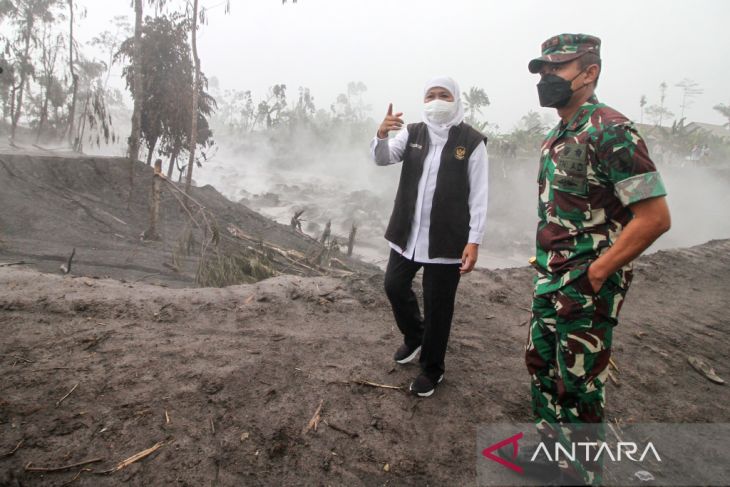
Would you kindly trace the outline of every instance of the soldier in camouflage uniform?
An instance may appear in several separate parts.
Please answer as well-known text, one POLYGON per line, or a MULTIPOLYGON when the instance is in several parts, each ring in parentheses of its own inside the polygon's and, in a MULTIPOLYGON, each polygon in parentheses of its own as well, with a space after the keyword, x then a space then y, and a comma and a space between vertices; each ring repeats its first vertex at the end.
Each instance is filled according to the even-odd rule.
MULTIPOLYGON (((647 147, 631 122, 622 114, 598 101, 594 93, 601 67, 599 38, 582 34, 562 34, 549 39, 542 44, 542 56, 529 62, 529 72, 541 74, 538 90, 541 105, 556 108, 561 120, 548 134, 542 145, 538 176, 539 191, 535 265, 537 269, 525 363, 531 376, 532 407, 539 423, 599 423, 603 421, 604 395, 614 328, 632 277, 631 262, 669 228, 670 220, 662 179, 648 153, 647 147)), ((600 467, 586 466, 586 470, 578 469, 585 483, 600 483, 600 467)))

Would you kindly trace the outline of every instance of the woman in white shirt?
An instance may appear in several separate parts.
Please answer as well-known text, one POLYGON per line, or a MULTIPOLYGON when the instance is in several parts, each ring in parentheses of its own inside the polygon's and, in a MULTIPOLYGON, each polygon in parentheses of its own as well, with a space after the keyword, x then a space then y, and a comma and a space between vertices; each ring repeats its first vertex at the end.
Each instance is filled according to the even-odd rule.
POLYGON ((488 182, 488 161, 485 136, 464 122, 464 110, 458 84, 449 77, 437 77, 427 83, 424 90, 423 122, 405 125, 401 113, 394 113, 391 105, 371 145, 372 156, 379 166, 403 162, 396 199, 386 234, 391 250, 385 277, 385 290, 391 304, 396 322, 405 339, 393 357, 400 365, 412 361, 420 351, 419 361, 421 372, 410 385, 410 391, 422 397, 430 396, 443 378, 445 353, 451 326, 456 292, 461 274, 470 272, 476 263, 486 221, 488 182), (413 277, 422 266, 423 270, 424 313, 422 317, 412 286, 413 277), (390 131, 399 131, 392 139, 388 135, 390 131))

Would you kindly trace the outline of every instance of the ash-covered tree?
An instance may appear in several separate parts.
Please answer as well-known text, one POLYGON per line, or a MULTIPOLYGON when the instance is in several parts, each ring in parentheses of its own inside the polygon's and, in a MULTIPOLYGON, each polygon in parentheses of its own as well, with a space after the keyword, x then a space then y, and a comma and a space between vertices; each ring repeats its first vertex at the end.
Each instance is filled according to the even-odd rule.
POLYGON ((47 23, 43 28, 40 49, 40 65, 35 77, 40 89, 33 103, 37 108, 37 123, 36 142, 50 129, 51 135, 56 135, 62 130, 59 112, 66 100, 66 89, 57 72, 57 64, 59 53, 63 51, 64 39, 62 34, 53 30, 47 23), (54 118, 50 117, 52 111, 54 118))
POLYGON ((727 123, 723 125, 729 128, 730 128, 730 105, 726 105, 721 103, 716 105, 712 108, 715 110, 727 119, 727 123))
POLYGON ((229 134, 241 134, 249 132, 253 130, 256 119, 256 111, 254 105, 252 93, 250 90, 226 90, 221 97, 217 98, 218 104, 217 117, 216 115, 217 127, 224 127, 229 134))
MULTIPOLYGON (((198 124, 200 109, 200 104, 204 101, 200 98, 199 94, 203 86, 203 77, 197 45, 197 33, 199 22, 203 24, 207 24, 207 9, 204 7, 199 10, 199 0, 193 0, 191 16, 192 23, 191 34, 191 46, 194 68, 191 99, 189 143, 188 147, 189 157, 186 174, 185 193, 189 194, 192 183, 192 177, 194 166, 197 141, 199 134, 198 124)), ((226 0, 218 5, 223 5, 225 13, 230 13, 230 0, 226 0)), ((186 199, 186 204, 190 202, 186 199)))
POLYGON ((0 98, 2 101, 2 120, 4 121, 10 117, 11 110, 11 95, 14 85, 13 81, 15 78, 14 68, 12 64, 6 56, 4 52, 0 52, 0 65, 4 71, 2 76, 0 76, 0 98))
MULTIPOLYGON (((142 45, 144 9, 144 3, 156 8, 163 8, 168 0, 133 0, 133 4, 135 15, 134 33, 132 47, 134 54, 132 57, 135 61, 141 63, 142 57, 142 45)), ((139 146, 141 138, 141 105, 143 96, 138 96, 134 101, 131 133, 128 139, 128 156, 132 161, 130 176, 130 198, 133 185, 133 162, 138 159, 139 151, 139 146)), ((136 77, 133 80, 134 92, 142 95, 144 89, 143 84, 143 68, 141 64, 137 64, 135 68, 136 77)))
MULTIPOLYGON (((192 105, 188 103, 178 103, 175 108, 175 113, 171 114, 171 118, 163 123, 163 132, 159 152, 169 158, 167 174, 171 179, 175 166, 181 171, 181 175, 186 172, 187 164, 178 167, 177 160, 181 154, 189 151, 190 143, 190 121, 192 117, 192 105)), ((207 160, 209 149, 213 147, 213 133, 208 121, 217 106, 215 99, 207 93, 208 83, 207 78, 201 72, 201 81, 198 87, 198 111, 196 125, 197 136, 195 145, 201 149, 194 159, 195 163, 200 166, 200 160, 207 160)), ((187 80, 181 79, 179 83, 179 93, 185 93, 184 99, 189 100, 192 96, 192 72, 187 80)))
POLYGON ((77 94, 81 109, 77 120, 75 133, 73 135, 73 148, 82 153, 85 142, 98 147, 102 142, 107 143, 116 141, 116 137, 112 130, 112 119, 107 107, 106 92, 104 85, 104 77, 107 70, 106 63, 82 58, 78 61, 77 94))
POLYGON ((652 105, 646 108, 646 114, 653 122, 655 126, 662 126, 664 120, 673 117, 674 113, 669 110, 665 105, 666 99, 666 92, 668 86, 666 82, 662 82, 659 87, 660 89, 660 103, 652 105))
POLYGON ((288 114, 287 109, 286 88, 286 84, 277 84, 270 87, 266 98, 260 102, 257 107, 257 112, 254 126, 258 125, 265 128, 271 128, 284 122, 288 114))
POLYGON ((133 31, 131 25, 126 16, 115 16, 112 21, 113 30, 106 30, 93 37, 88 44, 99 49, 107 56, 106 62, 107 68, 104 80, 104 86, 106 89, 111 73, 112 67, 115 61, 115 55, 118 51, 121 43, 132 35, 133 31))
POLYGON ((311 124, 316 113, 316 108, 314 102, 314 98, 311 93, 309 88, 299 86, 299 96, 296 104, 291 111, 290 118, 290 123, 294 126, 307 125, 311 124))
POLYGON ((646 95, 641 95, 639 103, 640 107, 640 123, 643 124, 644 111, 645 111, 644 107, 646 106, 647 102, 647 100, 646 95))
POLYGON ((466 122, 479 130, 483 130, 487 127, 487 122, 479 120, 479 115, 482 115, 482 109, 490 105, 490 101, 486 91, 482 88, 473 86, 463 94, 466 114, 466 122))
MULTIPOLYGON (((130 204, 133 193, 134 185, 134 165, 139 156, 139 147, 141 139, 141 114, 144 88, 143 83, 142 50, 142 35, 144 0, 133 0, 133 5, 135 13, 134 35, 134 39, 132 48, 134 52, 133 58, 136 65, 134 70, 135 74, 133 81, 134 92, 138 94, 133 103, 133 108, 131 120, 131 132, 128 138, 128 148, 127 152, 129 160, 129 184, 128 205, 130 204)), ((162 9, 168 0, 147 0, 147 4, 154 7, 162 9)))
POLYGON ((513 158, 520 154, 525 155, 534 153, 540 146, 551 125, 551 121, 546 116, 542 116, 537 111, 529 110, 527 114, 523 115, 512 131, 500 138, 500 147, 496 150, 509 158, 513 158))
POLYGON ((54 22, 57 14, 56 8, 61 4, 59 0, 5 0, 0 8, 3 15, 3 20, 7 19, 15 28, 15 37, 6 38, 5 52, 9 59, 8 88, 10 103, 9 109, 11 121, 11 140, 15 139, 18 123, 23 113, 24 103, 24 98, 30 85, 30 80, 35 76, 36 72, 33 60, 33 51, 41 42, 42 25, 54 22))
POLYGON ((688 78, 685 78, 674 86, 682 88, 682 97, 680 107, 680 119, 685 119, 685 112, 691 105, 696 97, 704 93, 704 91, 699 84, 688 78))
POLYGON ((333 118, 339 122, 352 123, 361 123, 365 121, 367 112, 371 109, 371 106, 364 103, 363 99, 363 95, 367 90, 367 86, 362 82, 349 82, 347 86, 347 92, 337 95, 335 102, 330 107, 333 118))
MULTIPOLYGON (((190 62, 191 51, 187 39, 191 27, 189 18, 183 15, 174 13, 167 16, 147 17, 142 28, 141 47, 142 58, 140 63, 143 74, 143 88, 140 105, 141 139, 145 141, 148 150, 147 161, 148 166, 160 141, 162 153, 171 156, 171 167, 188 141, 192 106, 182 101, 191 99, 193 91, 193 67, 190 62)), ((123 68, 122 74, 135 101, 139 96, 135 89, 135 77, 138 64, 135 59, 135 38, 127 38, 121 45, 114 59, 129 62, 123 68)), ((207 81, 201 72, 202 80, 198 93, 198 120, 207 118, 215 107, 215 100, 206 93, 207 81)), ((206 121, 197 136, 198 143, 208 143, 211 134, 206 121), (201 139, 201 135, 209 134, 201 139)))

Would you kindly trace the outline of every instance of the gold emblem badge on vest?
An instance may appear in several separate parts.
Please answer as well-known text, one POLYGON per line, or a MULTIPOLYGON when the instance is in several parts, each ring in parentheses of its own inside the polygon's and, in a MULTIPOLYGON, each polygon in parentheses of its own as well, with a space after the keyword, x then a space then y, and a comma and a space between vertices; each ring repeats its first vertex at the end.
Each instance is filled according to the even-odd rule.
POLYGON ((456 148, 454 154, 455 158, 458 160, 464 160, 464 159, 466 155, 466 148, 461 146, 457 147, 456 148))

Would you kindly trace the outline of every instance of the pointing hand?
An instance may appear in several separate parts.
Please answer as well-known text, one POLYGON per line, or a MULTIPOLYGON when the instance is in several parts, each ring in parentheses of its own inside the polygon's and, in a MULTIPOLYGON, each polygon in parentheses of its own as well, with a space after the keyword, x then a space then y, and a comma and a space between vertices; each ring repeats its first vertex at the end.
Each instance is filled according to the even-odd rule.
POLYGON ((391 130, 400 130, 404 122, 401 117, 404 113, 400 112, 393 114, 393 105, 394 104, 390 103, 385 117, 378 130, 377 135, 380 139, 386 138, 391 130))

